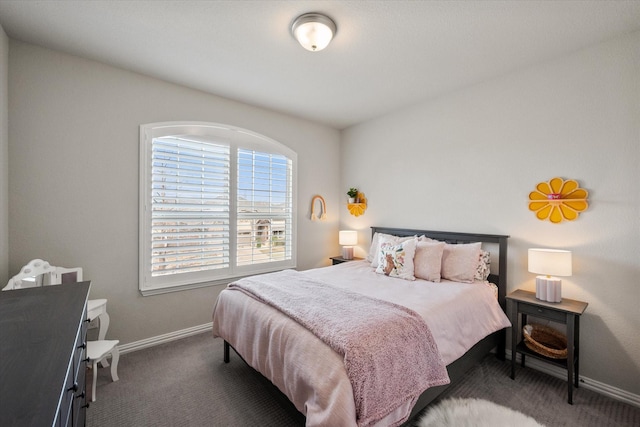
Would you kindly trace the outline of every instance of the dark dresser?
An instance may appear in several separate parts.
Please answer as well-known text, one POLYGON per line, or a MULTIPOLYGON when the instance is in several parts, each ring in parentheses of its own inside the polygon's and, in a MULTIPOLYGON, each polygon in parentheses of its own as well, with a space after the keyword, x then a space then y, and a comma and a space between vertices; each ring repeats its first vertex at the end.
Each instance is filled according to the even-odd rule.
POLYGON ((85 425, 86 403, 85 385, 86 367, 86 331, 88 326, 86 312, 90 282, 21 289, 0 292, 0 426, 6 427, 11 426, 53 426, 60 427, 85 425))

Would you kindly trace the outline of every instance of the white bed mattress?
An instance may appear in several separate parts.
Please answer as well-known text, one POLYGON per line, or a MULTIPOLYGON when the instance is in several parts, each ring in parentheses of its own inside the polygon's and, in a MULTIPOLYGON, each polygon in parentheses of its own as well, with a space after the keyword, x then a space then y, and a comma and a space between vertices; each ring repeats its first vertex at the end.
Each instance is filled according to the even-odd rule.
MULTIPOLYGON (((218 299, 213 315, 213 334, 226 340, 240 353, 248 364, 268 378, 282 391, 307 418, 307 426, 356 426, 356 415, 352 389, 341 357, 306 329, 277 310, 236 291, 223 290, 218 299)), ((511 324, 497 302, 493 287, 483 283, 466 284, 446 281, 435 283, 421 280, 409 281, 376 274, 367 261, 354 261, 333 266, 305 271, 304 274, 337 287, 346 288, 376 298, 403 305, 419 313, 430 328, 445 364, 453 362, 484 337, 511 324)), ((410 413, 411 407, 402 407, 377 424, 381 426, 396 425, 410 413)))

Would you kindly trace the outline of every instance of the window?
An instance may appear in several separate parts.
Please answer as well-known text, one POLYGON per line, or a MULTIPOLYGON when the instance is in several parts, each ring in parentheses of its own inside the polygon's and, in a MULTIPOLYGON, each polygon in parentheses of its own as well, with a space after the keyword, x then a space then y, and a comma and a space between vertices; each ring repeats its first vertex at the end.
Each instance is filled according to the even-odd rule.
POLYGON ((227 282, 233 278, 295 267, 295 185, 296 153, 278 142, 249 131, 225 125, 209 123, 174 122, 142 125, 140 130, 140 289, 143 295, 148 295, 227 282))

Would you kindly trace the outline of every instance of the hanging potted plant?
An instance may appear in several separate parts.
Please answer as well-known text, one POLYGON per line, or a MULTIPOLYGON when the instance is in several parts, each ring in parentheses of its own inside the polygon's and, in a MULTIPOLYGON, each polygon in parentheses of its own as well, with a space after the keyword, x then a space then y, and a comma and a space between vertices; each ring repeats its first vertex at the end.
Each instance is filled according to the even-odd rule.
POLYGON ((347 194, 349 198, 348 201, 348 203, 353 204, 351 203, 356 203, 356 199, 358 195, 358 191, 357 188, 352 188, 354 187, 350 188, 347 194))

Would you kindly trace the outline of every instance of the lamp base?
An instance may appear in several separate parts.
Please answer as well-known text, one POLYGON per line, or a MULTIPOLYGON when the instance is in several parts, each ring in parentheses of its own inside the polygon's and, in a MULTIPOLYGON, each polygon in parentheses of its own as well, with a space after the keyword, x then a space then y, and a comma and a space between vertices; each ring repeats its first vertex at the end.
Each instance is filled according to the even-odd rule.
POLYGON ((344 246, 342 249, 342 258, 348 260, 352 260, 354 257, 354 248, 351 246, 344 246))
POLYGON ((556 277, 536 276, 536 298, 543 301, 552 302, 561 302, 561 279, 555 278, 556 277))

